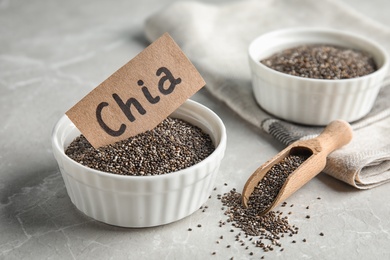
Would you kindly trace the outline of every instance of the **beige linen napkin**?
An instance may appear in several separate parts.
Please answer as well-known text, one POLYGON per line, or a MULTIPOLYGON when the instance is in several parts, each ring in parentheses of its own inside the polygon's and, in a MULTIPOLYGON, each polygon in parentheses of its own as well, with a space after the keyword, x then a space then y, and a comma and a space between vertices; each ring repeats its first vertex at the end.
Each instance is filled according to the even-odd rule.
MULTIPOLYGON (((306 127, 286 122, 272 117, 260 109, 253 98, 250 71, 247 58, 247 50, 250 42, 259 35, 280 28, 309 26, 334 28, 354 32, 372 39, 382 44, 386 49, 390 51, 390 29, 352 10, 347 6, 336 1, 330 0, 315 1, 309 0, 293 0, 289 1, 271 0, 242 1, 221 5, 211 5, 194 2, 179 2, 167 7, 151 17, 146 21, 145 32, 149 40, 153 41, 165 32, 169 32, 196 66, 206 80, 209 92, 224 102, 232 109, 246 120, 266 131, 280 141, 287 145, 296 140, 305 139, 316 136, 322 129, 318 127, 306 127)), ((352 124, 354 131, 354 137, 351 143, 330 155, 324 172, 353 186, 362 189, 374 187, 390 180, 390 79, 383 86, 373 109, 366 117, 352 124)))

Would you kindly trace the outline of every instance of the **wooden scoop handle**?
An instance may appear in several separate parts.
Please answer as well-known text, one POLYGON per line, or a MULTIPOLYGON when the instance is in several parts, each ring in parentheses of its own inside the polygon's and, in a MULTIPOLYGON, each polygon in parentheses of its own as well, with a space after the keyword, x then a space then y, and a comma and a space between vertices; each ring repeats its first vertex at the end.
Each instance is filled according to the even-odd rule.
POLYGON ((346 121, 340 120, 336 120, 327 125, 327 126, 319 136, 315 138, 320 144, 322 148, 322 152, 326 155, 330 154, 330 153, 339 148, 349 143, 352 138, 353 133, 350 125, 346 121))

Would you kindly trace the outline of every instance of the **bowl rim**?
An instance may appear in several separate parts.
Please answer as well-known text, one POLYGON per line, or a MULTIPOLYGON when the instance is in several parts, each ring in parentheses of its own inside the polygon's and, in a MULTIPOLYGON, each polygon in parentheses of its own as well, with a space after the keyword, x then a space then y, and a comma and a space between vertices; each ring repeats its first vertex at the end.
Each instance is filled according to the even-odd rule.
POLYGON ((179 110, 182 106, 192 108, 190 107, 195 107, 208 115, 212 117, 212 119, 217 125, 221 133, 221 137, 219 142, 216 146, 214 151, 207 157, 203 160, 189 167, 180 170, 159 175, 142 176, 128 175, 121 175, 102 171, 91 168, 83 165, 77 162, 69 157, 65 154, 65 150, 62 146, 60 142, 59 131, 60 126, 64 124, 63 120, 64 121, 69 121, 69 125, 77 129, 77 128, 69 118, 64 114, 56 123, 52 131, 51 140, 52 138, 52 146, 56 153, 61 155, 61 160, 65 160, 69 163, 75 166, 90 172, 104 178, 110 178, 120 180, 138 180, 149 181, 154 180, 175 178, 178 176, 188 174, 188 170, 189 171, 195 170, 202 167, 206 164, 208 164, 211 160, 215 160, 218 154, 223 154, 226 148, 227 135, 225 126, 223 122, 217 114, 210 109, 203 105, 193 100, 188 99, 178 108, 179 110))
MULTIPOLYGON (((288 79, 295 80, 299 80, 311 82, 325 82, 328 84, 337 84, 349 82, 358 81, 371 77, 376 77, 380 73, 386 73, 389 68, 390 62, 389 55, 385 49, 381 45, 374 41, 358 34, 347 31, 336 29, 321 27, 291 27, 293 28, 288 28, 271 31, 263 34, 259 36, 252 40, 248 48, 248 55, 252 64, 255 66, 266 71, 288 79), (263 64, 254 57, 253 50, 255 46, 259 44, 258 42, 264 38, 269 37, 286 34, 293 34, 295 33, 319 33, 323 35, 335 35, 346 36, 367 44, 376 49, 377 52, 381 55, 383 59, 383 63, 378 69, 371 73, 360 77, 351 78, 347 79, 322 79, 308 78, 292 75, 275 70, 263 64)), ((362 49, 363 51, 367 52, 372 55, 370 52, 362 49)))

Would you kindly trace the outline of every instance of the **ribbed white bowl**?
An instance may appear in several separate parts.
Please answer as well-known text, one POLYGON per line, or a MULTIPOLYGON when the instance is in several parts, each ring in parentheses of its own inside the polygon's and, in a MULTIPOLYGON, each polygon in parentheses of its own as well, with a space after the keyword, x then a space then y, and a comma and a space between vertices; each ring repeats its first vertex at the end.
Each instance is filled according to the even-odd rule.
POLYGON ((349 33, 336 30, 315 28, 294 28, 271 32, 257 38, 249 45, 249 61, 252 72, 253 91, 257 102, 263 109, 280 118, 297 123, 312 125, 325 125, 336 119, 341 119, 352 122, 363 117, 371 110, 381 86, 383 80, 389 68, 389 59, 384 49, 375 43, 365 38, 349 33), (372 55, 379 69, 371 74, 359 78, 335 80, 313 79, 289 75, 272 69, 259 62, 261 60, 283 50, 299 46, 305 44, 328 44, 342 46, 365 51, 372 55))
POLYGON ((180 171, 156 176, 124 176, 107 173, 86 167, 76 162, 65 155, 64 150, 80 133, 67 116, 63 116, 56 125, 52 134, 53 153, 57 161, 69 196, 74 205, 81 211, 90 217, 108 224, 126 227, 147 227, 165 224, 181 219, 195 212, 208 198, 212 190, 218 170, 226 148, 226 131, 223 123, 219 117, 209 109, 198 103, 188 100, 170 116, 182 119, 201 128, 210 135, 216 147, 215 151, 203 161, 180 171))

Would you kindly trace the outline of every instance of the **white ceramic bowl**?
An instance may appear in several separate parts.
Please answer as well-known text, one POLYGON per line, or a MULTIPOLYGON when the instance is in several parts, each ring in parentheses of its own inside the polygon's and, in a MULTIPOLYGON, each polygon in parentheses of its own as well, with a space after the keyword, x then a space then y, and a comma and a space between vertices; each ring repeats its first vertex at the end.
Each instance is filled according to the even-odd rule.
POLYGON ((336 119, 341 119, 352 122, 365 116, 371 109, 379 91, 383 80, 389 68, 389 59, 384 49, 375 43, 365 38, 349 33, 336 30, 316 28, 295 28, 276 31, 262 35, 254 40, 249 47, 249 61, 252 73, 253 90, 257 102, 263 109, 280 118, 297 123, 312 125, 325 125, 336 119), (305 44, 331 44, 366 51, 372 55, 379 69, 371 74, 357 78, 336 80, 313 79, 294 76, 282 73, 263 65, 260 61, 282 50, 299 46, 305 44))
POLYGON ((76 162, 65 155, 64 150, 80 133, 67 116, 63 116, 54 127, 52 138, 53 153, 57 161, 69 196, 72 202, 80 211, 97 220, 113 225, 125 227, 147 227, 165 224, 184 218, 199 209, 201 205, 205 203, 212 191, 217 173, 226 148, 226 132, 223 122, 214 112, 202 105, 189 99, 170 116, 181 119, 199 127, 211 137, 216 149, 212 154, 199 163, 185 169, 176 172, 155 176, 122 176, 91 169, 76 162))

